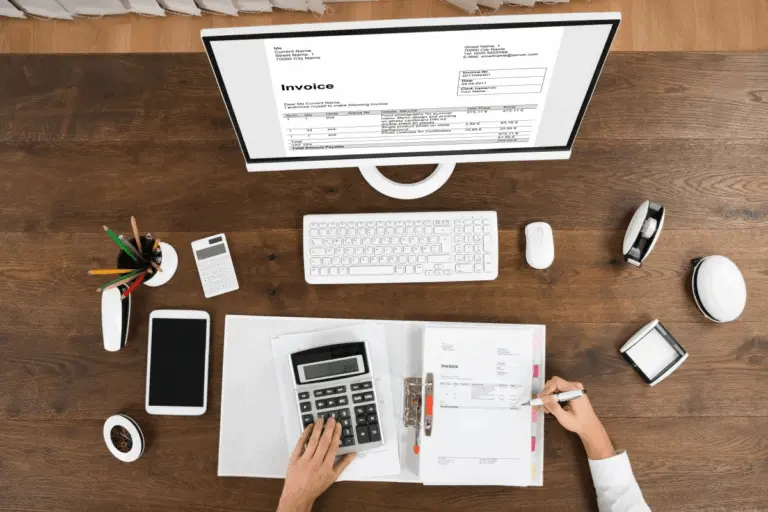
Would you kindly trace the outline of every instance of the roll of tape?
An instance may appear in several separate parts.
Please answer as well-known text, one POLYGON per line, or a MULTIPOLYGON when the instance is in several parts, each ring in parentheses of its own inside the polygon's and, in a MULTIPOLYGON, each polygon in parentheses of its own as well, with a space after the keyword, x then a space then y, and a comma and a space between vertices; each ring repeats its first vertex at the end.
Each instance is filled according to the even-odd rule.
POLYGON ((123 414, 120 414, 109 417, 104 424, 103 433, 105 442, 110 452, 118 459, 124 462, 132 462, 140 458, 144 450, 145 442, 143 434, 137 423, 131 418, 123 414))

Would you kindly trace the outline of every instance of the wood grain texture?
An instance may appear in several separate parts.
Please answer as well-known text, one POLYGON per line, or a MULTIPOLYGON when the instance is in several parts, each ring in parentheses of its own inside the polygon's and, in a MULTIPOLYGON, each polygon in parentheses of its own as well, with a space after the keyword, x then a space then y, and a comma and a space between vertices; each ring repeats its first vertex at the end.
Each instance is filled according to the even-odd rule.
MULTIPOLYGON (((141 52, 201 52, 200 29, 234 26, 265 25, 392 19, 466 16, 466 12, 439 0, 380 0, 375 2, 353 2, 330 5, 324 17, 302 12, 277 11, 263 14, 244 14, 234 17, 206 14, 200 17, 170 15, 164 18, 153 18, 134 15, 110 16, 99 19, 78 19, 74 21, 0 19, 0 53, 118 53, 141 52)), ((623 21, 613 46, 615 51, 744 51, 768 49, 768 0, 742 0, 734 1, 712 0, 571 0, 570 3, 548 5, 540 3, 533 8, 505 6, 497 11, 483 10, 480 15, 617 11, 622 13, 623 21)))
MULTIPOLYGON (((375 194, 352 168, 314 172, 247 174, 207 62, 202 55, 50 56, 0 56, 0 346, 0 510, 274 511, 281 481, 216 478, 224 318, 228 314, 547 323, 547 375, 559 374, 584 382, 616 445, 630 451, 635 473, 653 510, 691 511, 768 511, 768 496, 762 491, 768 472, 767 404, 761 398, 768 385, 768 99, 768 54, 611 54, 570 161, 463 164, 440 192, 416 202, 403 203, 375 194), (494 209, 500 214, 500 278, 494 282, 429 285, 308 286, 302 279, 301 218, 308 213, 427 210, 494 209), (209 412, 201 418, 153 418, 142 411, 148 314, 158 308, 206 309, 213 316, 209 412), (168 286, 136 292, 129 345, 117 354, 101 348, 98 279, 84 274, 88 268, 113 266, 116 253, 99 226, 129 232, 131 214, 140 225, 178 248, 181 268, 168 286), (750 296, 743 316, 734 324, 712 325, 699 314, 689 295, 690 259, 713 253, 725 254, 741 266, 750 296), (691 354, 690 359, 660 387, 648 388, 618 355, 617 347, 651 318, 660 318, 691 354), (189 246, 190 241, 221 230, 227 233, 241 286, 239 292, 204 300, 189 246), (659 245, 641 269, 622 264, 620 252, 624 229, 634 208, 647 197, 665 203, 669 213, 659 245), (107 453, 100 434, 104 418, 119 411, 135 416, 148 435, 148 450, 136 464, 120 464, 107 453), (548 271, 532 271, 524 262, 523 226, 532 220, 547 220, 555 229, 556 262, 548 271)), ((595 510, 594 493, 580 443, 550 420, 545 431, 545 489, 437 488, 395 484, 338 484, 318 502, 315 510, 393 511, 438 510, 595 510)), ((387 170, 401 180, 423 175, 427 168, 387 170)))

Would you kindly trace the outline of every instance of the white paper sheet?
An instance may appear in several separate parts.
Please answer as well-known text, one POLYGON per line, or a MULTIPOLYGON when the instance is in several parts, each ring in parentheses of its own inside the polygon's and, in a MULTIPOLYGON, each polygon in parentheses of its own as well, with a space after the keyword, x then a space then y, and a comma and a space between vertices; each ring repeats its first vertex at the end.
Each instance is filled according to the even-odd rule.
POLYGON ((238 11, 243 12, 272 12, 272 5, 269 0, 233 0, 233 4, 238 11))
POLYGON ((394 475, 398 475, 401 471, 398 447, 398 431, 390 380, 389 359, 383 325, 367 323, 336 329, 281 336, 272 340, 273 361, 275 366, 284 422, 285 440, 289 453, 292 451, 301 433, 301 423, 296 406, 291 367, 289 358, 291 353, 333 343, 366 340, 378 399, 379 415, 385 444, 380 448, 359 453, 356 459, 345 471, 341 479, 348 480, 394 475))
POLYGON ((18 18, 25 18, 23 12, 18 9, 11 3, 7 0, 0 0, 0 16, 4 16, 18 18))
POLYGON ((66 19, 72 19, 72 15, 57 2, 54 0, 17 0, 16 5, 25 12, 33 16, 45 18, 66 19))
POLYGON ((510 330, 498 328, 453 328, 429 327, 425 330, 423 379, 429 372, 434 374, 434 410, 432 435, 422 437, 420 475, 425 485, 503 485, 528 486, 531 482, 531 407, 519 405, 530 399, 532 384, 532 346, 533 330, 510 330))

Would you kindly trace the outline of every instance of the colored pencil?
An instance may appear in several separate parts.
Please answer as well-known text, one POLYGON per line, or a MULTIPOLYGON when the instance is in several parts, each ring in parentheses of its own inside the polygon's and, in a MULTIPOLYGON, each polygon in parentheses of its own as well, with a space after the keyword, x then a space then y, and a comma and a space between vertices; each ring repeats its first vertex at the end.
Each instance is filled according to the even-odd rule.
POLYGON ((159 272, 163 272, 162 268, 155 262, 154 261, 150 261, 151 266, 157 271, 159 272))
POLYGON ((88 275, 101 275, 122 274, 126 274, 134 271, 136 269, 93 269, 88 271, 88 275))
POLYGON ((120 234, 118 237, 129 249, 138 259, 141 262, 146 262, 146 260, 143 256, 137 249, 124 235, 120 234))
POLYGON ((110 288, 124 284, 130 281, 135 278, 141 273, 146 272, 146 268, 141 268, 135 270, 129 274, 122 276, 99 287, 96 291, 103 291, 110 288))
POLYGON ((136 220, 134 216, 131 216, 131 222, 132 228, 136 243, 136 247, 138 248, 139 253, 143 255, 143 251, 142 244, 138 229, 136 220))
POLYGON ((147 274, 145 273, 143 274, 142 274, 136 279, 134 281, 122 294, 122 298, 126 298, 136 287, 138 287, 145 278, 147 274))
POLYGON ((157 250, 159 246, 160 240, 161 239, 156 239, 153 245, 152 250, 153 255, 157 250))
POLYGON ((136 262, 140 261, 137 258, 119 238, 116 234, 105 225, 103 227, 104 230, 113 241, 117 245, 119 246, 121 250, 130 256, 136 262))

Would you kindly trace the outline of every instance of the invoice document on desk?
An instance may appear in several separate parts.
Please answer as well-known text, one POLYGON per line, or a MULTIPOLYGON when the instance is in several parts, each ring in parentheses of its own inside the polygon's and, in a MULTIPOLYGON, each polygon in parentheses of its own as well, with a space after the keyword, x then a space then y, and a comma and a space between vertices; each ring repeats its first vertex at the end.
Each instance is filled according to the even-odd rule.
MULTIPOLYGON (((463 31, 450 30, 420 33, 353 34, 237 41, 241 58, 229 65, 248 80, 233 80, 227 87, 237 108, 237 119, 247 148, 259 148, 260 154, 267 138, 259 136, 264 124, 279 125, 282 147, 279 152, 286 157, 385 154, 398 155, 421 151, 482 150, 534 147, 564 27, 536 27, 513 30, 483 29, 463 31), (267 99, 248 98, 248 90, 238 90, 239 82, 251 83, 258 80, 270 80, 274 106, 266 107, 267 99), (260 70, 250 64, 254 51, 265 52, 268 70, 260 70), (277 117, 277 122, 267 118, 266 112, 277 117)), ((220 59, 234 59, 230 53, 220 59)))
POLYGON ((434 375, 434 404, 431 436, 423 436, 420 459, 420 477, 425 484, 476 485, 504 485, 527 486, 531 481, 531 407, 519 405, 530 400, 532 383, 532 350, 533 328, 513 330, 498 328, 428 328, 424 333, 424 383, 429 372, 434 375))

